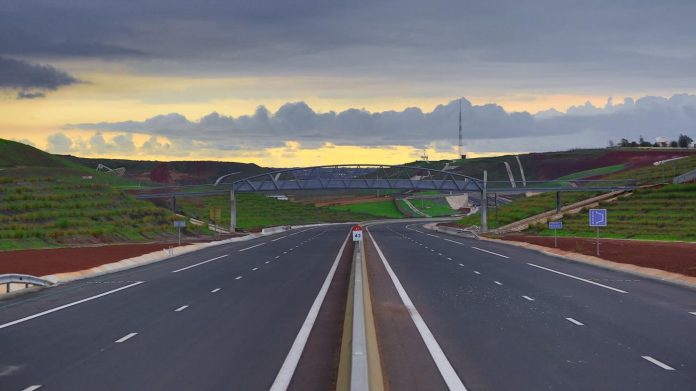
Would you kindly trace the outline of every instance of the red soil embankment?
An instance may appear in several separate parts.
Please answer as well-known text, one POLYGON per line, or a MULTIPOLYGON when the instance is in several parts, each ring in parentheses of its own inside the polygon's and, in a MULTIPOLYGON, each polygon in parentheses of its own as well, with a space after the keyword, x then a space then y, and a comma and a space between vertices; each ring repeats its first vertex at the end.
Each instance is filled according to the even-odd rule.
MULTIPOLYGON (((617 262, 658 269, 691 276, 696 276, 696 244, 692 243, 627 240, 607 239, 600 239, 600 258, 617 262)), ((558 237, 558 249, 594 256, 596 252, 596 240, 591 238, 558 237)), ((555 246, 553 237, 522 235, 507 235, 501 239, 529 243, 549 247, 555 246)))

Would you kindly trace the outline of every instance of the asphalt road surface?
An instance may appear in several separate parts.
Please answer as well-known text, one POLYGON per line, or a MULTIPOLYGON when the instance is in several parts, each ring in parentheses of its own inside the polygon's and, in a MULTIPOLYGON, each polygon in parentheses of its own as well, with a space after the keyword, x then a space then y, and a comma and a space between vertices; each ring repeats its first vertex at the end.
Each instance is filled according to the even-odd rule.
POLYGON ((495 390, 696 390, 696 291, 548 256, 504 244, 452 237, 427 231, 416 224, 386 224, 371 227, 370 232, 380 251, 368 240, 367 256, 370 264, 378 337, 381 343, 386 382, 393 389, 447 389, 495 390))
MULTIPOLYGON (((312 326, 311 311, 317 316, 320 292, 329 286, 331 272, 338 267, 348 273, 349 267, 339 265, 350 261, 352 246, 347 240, 348 225, 298 230, 248 241, 213 247, 164 261, 98 278, 79 281, 0 302, 0 390, 267 390, 274 385, 282 389, 291 382, 296 370, 317 366, 310 361, 336 363, 340 344, 340 329, 335 334, 337 341, 314 341, 307 335, 312 326), (300 356, 307 340, 315 346, 311 357, 300 356)), ((322 371, 315 378, 336 376, 328 371, 322 371)), ((345 292, 334 292, 333 296, 345 299, 345 292)), ((327 385, 336 379, 322 379, 327 385)))

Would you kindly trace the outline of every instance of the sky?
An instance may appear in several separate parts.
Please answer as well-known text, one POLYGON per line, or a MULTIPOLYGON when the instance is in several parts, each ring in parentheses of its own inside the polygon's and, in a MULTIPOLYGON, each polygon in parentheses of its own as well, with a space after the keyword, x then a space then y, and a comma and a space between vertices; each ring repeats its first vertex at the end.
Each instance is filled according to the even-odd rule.
POLYGON ((665 137, 674 140, 682 133, 696 136, 696 0, 640 1, 495 0, 481 1, 304 1, 217 1, 145 0, 137 2, 94 0, 7 0, 0 3, 0 137, 21 141, 53 152, 92 157, 176 160, 220 160, 250 162, 275 167, 343 163, 400 163, 416 159, 425 153, 432 159, 456 158, 458 118, 461 104, 464 154, 475 156, 606 146, 610 140, 665 137))

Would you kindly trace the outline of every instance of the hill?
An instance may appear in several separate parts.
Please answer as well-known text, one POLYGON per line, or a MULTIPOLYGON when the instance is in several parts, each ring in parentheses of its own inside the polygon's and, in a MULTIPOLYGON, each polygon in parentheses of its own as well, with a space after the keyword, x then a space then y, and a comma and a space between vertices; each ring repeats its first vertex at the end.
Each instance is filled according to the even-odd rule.
POLYGON ((122 167, 126 169, 125 177, 140 184, 150 184, 154 183, 172 185, 195 185, 212 183, 221 176, 234 172, 240 172, 231 178, 238 179, 262 173, 270 170, 254 164, 248 163, 209 161, 170 161, 172 162, 138 160, 116 159, 85 158, 68 155, 61 156, 72 162, 95 169, 100 163, 113 169, 122 167))
POLYGON ((40 167, 65 167, 76 168, 76 165, 71 163, 70 161, 28 145, 10 140, 0 139, 0 167, 15 167, 19 166, 40 167))

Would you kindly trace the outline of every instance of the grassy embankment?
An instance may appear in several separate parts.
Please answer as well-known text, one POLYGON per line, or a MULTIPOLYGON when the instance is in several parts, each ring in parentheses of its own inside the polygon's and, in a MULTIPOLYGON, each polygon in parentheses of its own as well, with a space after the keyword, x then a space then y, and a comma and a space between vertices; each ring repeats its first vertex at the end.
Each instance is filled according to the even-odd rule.
MULTIPOLYGON (((138 201, 118 190, 114 187, 132 185, 132 181, 109 174, 102 173, 21 143, 0 139, 0 250, 54 247, 99 243, 128 242, 140 242, 175 238, 176 232, 171 225, 176 216, 167 210, 155 206, 148 202, 138 201)), ((198 234, 210 233, 206 229, 191 227, 189 231, 198 234)))
MULTIPOLYGON (((604 203, 599 207, 608 209, 608 227, 601 228, 601 237, 640 239, 665 240, 696 241, 696 183, 687 185, 667 185, 658 189, 643 189, 635 191, 632 196, 622 197, 615 202, 604 203)), ((558 232, 559 236, 570 236, 591 237, 595 235, 594 229, 588 226, 588 213, 584 210, 580 213, 564 217, 564 228, 558 232)), ((554 235, 545 225, 537 225, 530 228, 529 232, 542 235, 554 235)))
MULTIPOLYGON (((357 221, 376 218, 375 215, 369 213, 369 208, 344 209, 337 207, 316 207, 312 205, 286 201, 280 201, 260 194, 246 193, 237 194, 237 224, 240 229, 251 230, 258 230, 264 227, 284 225, 295 225, 325 222, 336 222, 357 221)), ((206 221, 210 220, 210 208, 217 208, 221 209, 221 220, 218 224, 224 227, 228 227, 230 222, 229 196, 212 196, 203 198, 182 198, 177 201, 179 207, 187 216, 206 221)), ((349 207, 354 205, 344 205, 349 207)))
POLYGON ((325 208, 333 211, 337 211, 355 213, 368 215, 372 218, 378 217, 393 218, 401 218, 406 217, 398 209, 392 200, 387 200, 383 201, 376 201, 353 204, 345 205, 334 205, 325 208))
MULTIPOLYGON (((519 199, 507 204, 501 205, 497 209, 489 207, 488 214, 488 225, 491 229, 500 227, 556 208, 556 197, 555 193, 544 193, 535 196, 519 199)), ((566 205, 594 196, 597 193, 579 192, 562 193, 562 203, 566 205)), ((459 220, 458 224, 463 226, 480 225, 480 216, 478 213, 473 215, 467 216, 459 220)))

